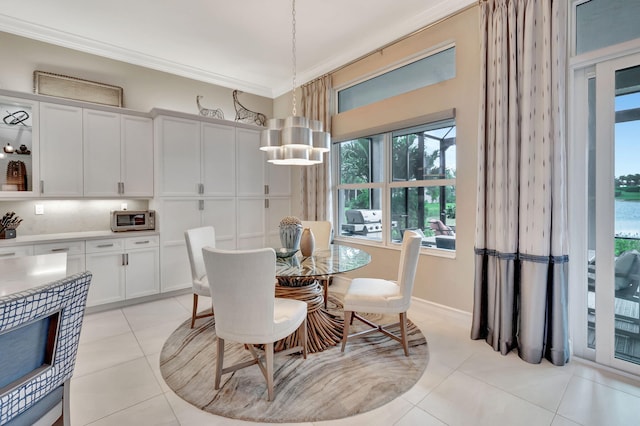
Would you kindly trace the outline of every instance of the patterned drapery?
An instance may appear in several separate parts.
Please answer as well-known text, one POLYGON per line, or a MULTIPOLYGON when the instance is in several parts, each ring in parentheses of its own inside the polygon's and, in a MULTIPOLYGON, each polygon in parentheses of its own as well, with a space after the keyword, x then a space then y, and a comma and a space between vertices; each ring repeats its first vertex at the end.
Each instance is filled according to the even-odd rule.
MULTIPOLYGON (((301 211, 303 220, 331 220, 331 163, 330 154, 323 154, 323 164, 302 167, 301 174, 301 211)), ((326 75, 303 86, 301 102, 302 116, 323 122, 325 131, 331 132, 330 100, 332 87, 331 76, 326 75)))
POLYGON ((473 322, 471 334, 472 339, 485 339, 495 350, 505 354, 517 347, 520 358, 538 364, 544 357, 557 365, 564 365, 569 359, 568 326, 568 271, 565 112, 566 33, 566 0, 488 0, 480 3, 481 24, 482 81, 479 140, 475 283, 473 322))

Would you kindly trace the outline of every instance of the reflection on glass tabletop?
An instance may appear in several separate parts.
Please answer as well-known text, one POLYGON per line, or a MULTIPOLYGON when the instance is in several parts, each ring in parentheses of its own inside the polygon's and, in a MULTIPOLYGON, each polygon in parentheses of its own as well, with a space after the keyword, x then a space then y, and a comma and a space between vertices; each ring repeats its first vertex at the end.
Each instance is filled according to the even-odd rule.
POLYGON ((315 250, 312 256, 305 257, 299 252, 294 256, 287 258, 277 258, 276 265, 276 275, 283 277, 306 277, 328 275, 354 270, 367 265, 371 260, 370 254, 360 249, 352 247, 340 245, 332 245, 329 250, 315 250))

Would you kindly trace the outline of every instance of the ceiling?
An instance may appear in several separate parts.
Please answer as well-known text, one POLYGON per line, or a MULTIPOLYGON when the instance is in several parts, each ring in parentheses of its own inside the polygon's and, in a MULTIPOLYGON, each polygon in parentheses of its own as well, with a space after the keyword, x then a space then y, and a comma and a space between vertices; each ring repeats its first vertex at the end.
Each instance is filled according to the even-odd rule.
MULTIPOLYGON (((6 32, 218 85, 272 98, 291 90, 293 84, 292 45, 292 17, 290 0, 112 0, 108 1, 84 0, 46 0, 14 1, 0 0, 0 30, 6 32)), ((296 0, 297 85, 309 81, 467 6, 476 0, 296 0)))

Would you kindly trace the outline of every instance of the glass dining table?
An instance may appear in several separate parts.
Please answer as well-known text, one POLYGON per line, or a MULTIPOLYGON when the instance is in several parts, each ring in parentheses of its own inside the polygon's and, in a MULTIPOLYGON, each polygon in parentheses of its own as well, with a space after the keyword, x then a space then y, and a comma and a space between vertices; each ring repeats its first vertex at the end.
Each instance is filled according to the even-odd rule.
MULTIPOLYGON (((327 250, 315 250, 312 256, 303 256, 299 253, 291 257, 285 258, 277 258, 276 267, 276 275, 278 283, 276 287, 276 297, 292 298, 304 301, 308 304, 307 326, 308 352, 320 352, 341 342, 343 325, 342 318, 329 312, 325 307, 323 291, 320 281, 324 279, 330 279, 333 275, 357 269, 367 265, 371 260, 370 254, 358 248, 334 244, 327 250)), ((297 338, 295 334, 275 344, 277 350, 284 349, 295 344, 297 338)))

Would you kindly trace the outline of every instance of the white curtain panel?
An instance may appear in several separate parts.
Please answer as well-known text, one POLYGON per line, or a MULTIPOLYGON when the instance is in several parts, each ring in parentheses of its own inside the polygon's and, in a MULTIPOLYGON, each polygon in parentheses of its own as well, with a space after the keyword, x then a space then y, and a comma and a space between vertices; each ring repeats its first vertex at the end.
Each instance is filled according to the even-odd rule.
MULTIPOLYGON (((318 165, 304 166, 301 173, 301 212, 304 220, 331 220, 331 203, 332 199, 331 190, 331 154, 327 153, 323 155, 323 163, 318 165)), ((331 76, 327 75, 302 86, 302 116, 323 122, 325 131, 331 132, 331 116, 330 103, 332 86, 331 76)))
POLYGON ((516 348, 521 358, 528 362, 539 363, 544 358, 559 366, 569 361, 567 279, 568 272, 565 115, 566 28, 566 0, 488 0, 480 2, 482 69, 482 83, 479 140, 475 283, 473 322, 471 334, 472 339, 485 339, 495 350, 505 354, 516 348))

